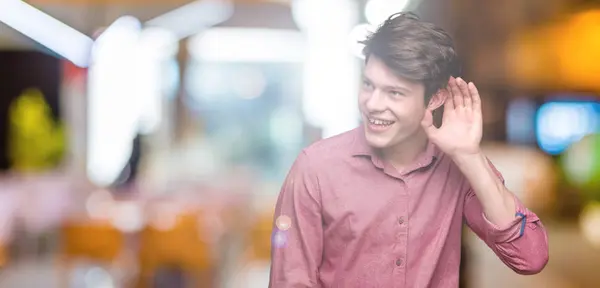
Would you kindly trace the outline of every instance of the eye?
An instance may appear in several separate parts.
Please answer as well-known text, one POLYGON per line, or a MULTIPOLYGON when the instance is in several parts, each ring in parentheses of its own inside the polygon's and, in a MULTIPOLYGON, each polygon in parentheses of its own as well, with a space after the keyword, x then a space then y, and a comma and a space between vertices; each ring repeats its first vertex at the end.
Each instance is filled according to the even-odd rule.
POLYGON ((389 94, 394 97, 398 97, 405 96, 405 94, 401 92, 397 91, 390 91, 389 94))
POLYGON ((370 90, 373 88, 373 85, 368 81, 367 80, 363 80, 362 84, 363 88, 370 90))

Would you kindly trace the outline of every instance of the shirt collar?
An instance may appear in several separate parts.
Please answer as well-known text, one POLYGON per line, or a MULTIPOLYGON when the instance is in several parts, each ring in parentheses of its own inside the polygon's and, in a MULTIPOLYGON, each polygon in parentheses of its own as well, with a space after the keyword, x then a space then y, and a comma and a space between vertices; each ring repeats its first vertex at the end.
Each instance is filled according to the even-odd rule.
MULTIPOLYGON (((382 159, 379 156, 368 143, 366 139, 363 124, 353 131, 354 135, 354 140, 352 144, 351 151, 353 157, 364 156, 370 158, 375 166, 381 169, 388 170, 392 165, 388 164, 382 159)), ((406 169, 401 174, 405 175, 422 168, 428 167, 432 164, 439 158, 441 153, 438 147, 431 142, 428 142, 426 150, 418 156, 416 160, 406 169)))

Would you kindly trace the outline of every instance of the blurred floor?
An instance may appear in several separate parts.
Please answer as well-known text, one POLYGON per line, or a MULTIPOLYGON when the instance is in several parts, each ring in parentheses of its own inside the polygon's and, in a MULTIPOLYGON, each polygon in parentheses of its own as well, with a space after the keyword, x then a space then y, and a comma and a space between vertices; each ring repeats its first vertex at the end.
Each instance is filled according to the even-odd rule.
MULTIPOLYGON (((469 235, 468 241, 470 250, 469 288, 504 288, 509 287, 548 288, 595 288, 600 281, 600 275, 597 271, 600 264, 600 250, 594 248, 586 242, 575 225, 571 224, 554 224, 550 223, 547 227, 550 235, 550 261, 542 273, 532 276, 525 276, 517 275, 500 261, 482 241, 469 235)), ((0 274, 0 288, 16 287, 33 288, 43 287, 48 288, 59 287, 59 270, 56 261, 50 258, 39 260, 24 260, 9 266, 0 274)), ((269 263, 259 263, 255 265, 248 265, 234 269, 234 277, 223 277, 230 280, 224 283, 224 287, 231 288, 251 288, 268 287, 269 263)), ((73 287, 108 288, 113 286, 106 278, 108 272, 88 266, 81 266, 71 271, 73 287)))
POLYGON ((484 243, 473 236, 468 239, 471 257, 469 263, 471 269, 469 273, 470 277, 469 288, 494 288, 517 287, 540 288, 599 288, 600 278, 598 271, 600 264, 600 250, 592 247, 581 235, 577 226, 573 224, 563 224, 545 223, 548 230, 550 253, 549 261, 546 267, 540 274, 532 276, 524 276, 518 275, 504 265, 491 251, 484 243))
POLYGON ((0 288, 12 288, 16 287, 29 288, 35 288, 39 287, 52 288, 59 286, 59 270, 54 259, 45 259, 41 260, 38 259, 34 260, 25 260, 20 263, 15 263, 5 268, 0 275, 0 288))
MULTIPOLYGON (((57 263, 52 259, 46 259, 34 261, 22 261, 21 263, 12 265, 0 274, 0 288, 38 288, 42 287, 47 288, 56 288, 60 287, 60 272, 57 263)), ((264 288, 268 286, 268 282, 269 268, 268 263, 259 263, 256 265, 248 265, 240 270, 235 277, 229 277, 229 281, 225 281, 224 287, 231 288, 264 288)), ((116 288, 107 277, 107 272, 92 266, 82 266, 71 271, 71 287, 104 288, 116 288)))

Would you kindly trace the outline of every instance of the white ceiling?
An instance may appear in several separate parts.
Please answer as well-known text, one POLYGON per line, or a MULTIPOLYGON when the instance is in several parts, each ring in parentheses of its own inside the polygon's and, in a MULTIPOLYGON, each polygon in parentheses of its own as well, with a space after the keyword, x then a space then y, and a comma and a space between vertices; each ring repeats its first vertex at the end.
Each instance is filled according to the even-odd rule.
MULTIPOLYGON (((108 25, 121 16, 128 15, 134 16, 144 22, 178 7, 182 4, 174 5, 156 5, 143 7, 134 5, 126 6, 122 5, 100 6, 74 6, 56 5, 38 6, 37 8, 82 32, 91 36, 100 28, 108 25)), ((238 27, 243 26, 268 28, 297 29, 293 21, 289 6, 284 4, 270 3, 263 4, 236 4, 234 13, 230 20, 219 26, 233 26, 238 27)), ((36 43, 11 28, 0 22, 0 49, 31 49, 37 47, 36 43)))
MULTIPOLYGON (((61 5, 55 4, 41 6, 37 4, 37 8, 82 32, 91 36, 100 28, 107 26, 119 17, 126 15, 134 16, 143 22, 182 6, 182 4, 153 4, 141 6, 137 5, 61 5)), ((264 2, 257 4, 258 0, 243 0, 251 3, 239 4, 242 0, 235 0, 239 2, 235 6, 234 14, 229 20, 218 26, 249 27, 266 28, 297 29, 292 17, 289 5, 272 0, 270 3, 264 2)), ((0 22, 0 49, 33 49, 39 45, 11 28, 0 22)), ((450 1, 440 0, 419 0, 420 4, 419 11, 425 19, 434 19, 444 27, 449 28, 446 22, 449 18, 440 11, 446 11, 442 4, 450 1)), ((362 4, 367 0, 356 0, 362 4)), ((180 3, 183 1, 175 1, 180 3)))
MULTIPOLYGON (((57 5, 35 6, 37 8, 82 32, 88 35, 92 35, 97 29, 108 25, 121 16, 126 15, 131 15, 143 21, 151 19, 166 12, 176 8, 182 4, 177 5, 170 5, 136 6, 132 5, 128 6, 113 5, 109 6, 93 5, 73 5, 69 6, 63 5, 57 5)), ((36 46, 34 42, 11 28, 0 22, 0 49, 30 49, 36 46)))

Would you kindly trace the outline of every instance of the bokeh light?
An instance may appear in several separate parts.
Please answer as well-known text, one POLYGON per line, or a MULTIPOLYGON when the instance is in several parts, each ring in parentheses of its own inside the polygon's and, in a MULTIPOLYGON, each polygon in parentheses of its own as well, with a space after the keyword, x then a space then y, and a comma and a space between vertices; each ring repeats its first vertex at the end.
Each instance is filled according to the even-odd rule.
POLYGON ((586 205, 582 212, 580 216, 580 227, 583 234, 586 240, 594 246, 600 249, 600 202, 591 202, 586 205))
POLYGON ((538 109, 537 116, 537 124, 536 135, 540 148, 550 154, 556 155, 562 153, 568 146, 586 135, 599 131, 600 103, 592 102, 572 102, 562 101, 560 102, 549 102, 544 104, 538 109))
POLYGON ((281 248, 285 246, 288 240, 288 234, 284 231, 274 231, 272 241, 272 245, 276 248, 281 248))
POLYGON ((280 215, 276 220, 276 224, 277 228, 283 231, 287 231, 290 228, 291 224, 291 219, 290 217, 285 215, 280 215))
POLYGON ((107 190, 102 189, 93 192, 89 195, 86 201, 86 209, 90 218, 100 220, 106 220, 110 218, 113 210, 114 201, 111 193, 107 190))
POLYGON ((120 201, 115 203, 114 210, 111 215, 113 219, 111 219, 113 226, 126 233, 131 233, 139 231, 144 227, 144 219, 141 206, 137 203, 132 201, 120 201))
POLYGON ((585 137, 568 148, 561 160, 565 176, 570 183, 584 191, 585 195, 591 199, 600 200, 600 134, 593 134, 585 137))

